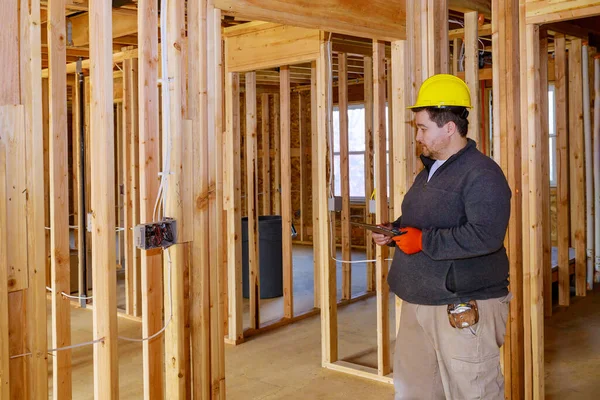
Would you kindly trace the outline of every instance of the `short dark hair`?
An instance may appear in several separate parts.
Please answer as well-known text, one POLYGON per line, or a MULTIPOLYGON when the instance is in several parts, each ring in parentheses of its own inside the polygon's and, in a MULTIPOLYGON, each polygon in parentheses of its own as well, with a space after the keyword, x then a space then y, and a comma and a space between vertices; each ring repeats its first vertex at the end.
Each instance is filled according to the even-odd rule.
POLYGON ((416 113, 421 111, 426 110, 431 120, 440 128, 449 122, 454 122, 460 135, 464 137, 467 135, 468 127, 468 111, 465 107, 453 106, 449 106, 445 107, 418 107, 411 110, 416 113))

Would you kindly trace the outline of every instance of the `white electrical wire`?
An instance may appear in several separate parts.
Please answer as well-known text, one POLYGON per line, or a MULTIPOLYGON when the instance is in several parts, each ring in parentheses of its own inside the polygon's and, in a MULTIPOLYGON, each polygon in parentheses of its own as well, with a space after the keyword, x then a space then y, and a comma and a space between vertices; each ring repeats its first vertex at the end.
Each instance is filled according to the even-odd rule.
MULTIPOLYGON (((60 293, 62 296, 67 298, 79 300, 84 300, 93 299, 93 296, 85 297, 87 296, 73 296, 68 294, 63 291, 63 292, 60 293)), ((54 293, 54 292, 53 288, 46 286, 47 291, 54 293)))
POLYGON ((163 333, 169 325, 172 320, 173 314, 173 301, 172 296, 171 273, 171 262, 169 250, 167 248, 166 253, 167 256, 168 280, 169 306, 170 306, 170 315, 163 328, 152 335, 148 337, 139 339, 135 338, 131 338, 120 336, 118 336, 118 340, 119 339, 132 342, 142 342, 146 341, 151 340, 163 333))
MULTIPOLYGON (((69 229, 76 230, 80 229, 79 228, 79 226, 75 225, 71 225, 70 224, 69 229)), ((126 229, 123 227, 115 227, 115 231, 118 232, 123 231, 126 229)), ((50 230, 53 228, 49 227, 45 227, 45 230, 50 230)))
MULTIPOLYGON (((86 342, 76 344, 63 347, 48 349, 47 351, 48 353, 53 352, 62 351, 72 349, 94 344, 97 343, 102 342, 106 339, 103 336, 102 338, 86 342)), ((33 355, 31 354, 33 353, 30 352, 21 354, 17 355, 14 355, 9 357, 10 359, 14 359, 18 358, 33 355)))
POLYGON ((478 40, 482 47, 481 51, 485 52, 485 44, 481 38, 478 38, 478 40))
POLYGON ((170 92, 171 80, 168 76, 168 40, 166 36, 167 32, 167 1, 161 1, 160 23, 161 45, 161 61, 162 75, 161 79, 162 101, 162 131, 165 144, 163 152, 163 170, 160 174, 161 180, 154 211, 154 221, 161 219, 166 215, 166 194, 168 191, 168 181, 167 177, 170 173, 170 155, 172 147, 172 140, 170 130, 170 92), (157 215, 158 207, 162 201, 162 215, 157 215))
MULTIPOLYGON (((328 123, 327 126, 327 136, 329 140, 329 152, 330 166, 332 170, 329 175, 328 184, 328 190, 330 199, 334 197, 332 179, 333 181, 333 167, 334 163, 333 140, 333 135, 332 128, 333 130, 332 111, 333 107, 332 100, 333 100, 332 93, 332 61, 331 36, 331 32, 329 38, 327 41, 327 66, 326 70, 329 71, 327 89, 328 93, 327 114, 328 123)), ((329 228, 330 232, 329 239, 331 257, 334 261, 345 264, 375 263, 377 260, 359 260, 351 261, 341 260, 336 258, 337 250, 333 242, 333 224, 331 218, 329 220, 329 228)), ((393 259, 385 259, 385 261, 390 261, 393 259)))
MULTIPOLYGON (((164 332, 172 320, 173 314, 172 283, 171 285, 171 260, 169 252, 167 248, 166 255, 167 253, 168 283, 168 287, 170 311, 170 315, 163 328, 149 337, 137 339, 138 338, 131 338, 120 336, 117 339, 134 342, 143 342, 149 340, 151 340, 164 332)), ((49 349, 48 352, 64 350, 83 346, 96 343, 105 340, 102 338, 93 341, 82 343, 61 348, 49 349)), ((94 296, 87 297, 81 296, 71 296, 61 291, 62 296, 74 299, 92 299, 94 296)), ((10 359, 20 357, 32 354, 30 353, 13 356, 10 359)), ((46 289, 51 292, 55 291, 46 285, 46 289)))
MULTIPOLYGON (((168 76, 168 41, 166 37, 167 27, 167 1, 162 1, 160 15, 161 51, 161 58, 162 78, 160 78, 162 94, 162 132, 165 145, 163 151, 163 170, 159 175, 161 179, 153 214, 153 220, 157 221, 166 216, 166 195, 168 191, 168 175, 170 175, 170 160, 172 145, 172 139, 170 129, 170 88, 172 81, 168 76), (162 207, 162 214, 157 213, 162 207)), ((170 310, 170 315, 163 328, 149 337, 139 339, 119 336, 118 338, 123 340, 135 342, 142 342, 151 340, 163 333, 171 322, 173 316, 171 274, 171 263, 170 254, 167 248, 168 287, 170 310)))
POLYGON ((27 356, 32 355, 32 353, 30 352, 21 354, 18 355, 14 355, 9 357, 10 359, 14 359, 27 356))
POLYGON ((102 338, 93 340, 88 342, 85 342, 68 346, 58 348, 50 349, 46 350, 49 352, 53 352, 66 350, 81 347, 101 342, 104 342, 105 338, 103 336, 102 338))

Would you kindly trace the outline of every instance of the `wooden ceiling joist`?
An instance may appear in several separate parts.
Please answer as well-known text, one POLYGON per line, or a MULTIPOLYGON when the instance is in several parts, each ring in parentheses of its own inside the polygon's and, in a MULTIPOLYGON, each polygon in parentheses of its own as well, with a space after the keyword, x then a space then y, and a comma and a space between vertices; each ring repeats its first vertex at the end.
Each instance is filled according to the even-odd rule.
MULTIPOLYGON (((112 38, 127 36, 136 33, 138 29, 137 22, 137 11, 126 9, 112 9, 112 38)), ((69 18, 67 22, 71 24, 71 41, 70 45, 75 46, 87 46, 89 43, 89 17, 87 13, 83 13, 69 18)), ((47 43, 46 27, 42 25, 42 43, 47 43)))
POLYGON ((481 14, 483 14, 487 19, 491 18, 491 0, 448 0, 448 6, 449 10, 461 12, 463 13, 472 11, 476 11, 481 14))
POLYGON ((215 7, 220 8, 226 15, 241 16, 251 19, 342 33, 384 40, 406 39, 406 14, 405 1, 399 0, 375 0, 363 3, 340 0, 299 1, 293 0, 264 0, 260 2, 245 0, 214 0, 215 7))
MULTIPOLYGON (((461 28, 457 29, 449 30, 449 40, 457 39, 464 39, 464 28, 461 28)), ((480 26, 478 30, 478 35, 479 37, 484 36, 490 36, 492 33, 492 29, 491 24, 487 24, 480 26)))
POLYGON ((557 22, 549 24, 543 25, 548 31, 562 33, 566 35, 587 40, 589 36, 589 30, 578 25, 570 22, 557 22))
POLYGON ((225 29, 224 35, 227 58, 226 65, 229 72, 240 72, 277 67, 281 65, 287 65, 305 62, 316 58, 319 50, 319 31, 315 29, 308 29, 271 23, 252 23, 251 31, 246 29, 249 27, 234 27, 225 29))
POLYGON ((529 24, 539 24, 576 19, 600 15, 600 3, 593 1, 568 1, 542 0, 530 1, 526 2, 526 22, 529 24))

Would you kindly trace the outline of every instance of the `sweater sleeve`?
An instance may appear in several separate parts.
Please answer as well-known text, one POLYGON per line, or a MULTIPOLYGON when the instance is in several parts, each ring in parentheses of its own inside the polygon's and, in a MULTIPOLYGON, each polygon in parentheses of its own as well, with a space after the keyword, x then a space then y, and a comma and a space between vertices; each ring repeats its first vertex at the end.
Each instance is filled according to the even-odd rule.
POLYGON ((501 171, 496 171, 491 170, 481 170, 465 189, 464 195, 466 222, 459 226, 441 229, 437 228, 422 229, 422 244, 424 253, 435 260, 446 260, 470 258, 492 253, 500 249, 503 245, 510 214, 510 201, 511 193, 506 180, 501 171))

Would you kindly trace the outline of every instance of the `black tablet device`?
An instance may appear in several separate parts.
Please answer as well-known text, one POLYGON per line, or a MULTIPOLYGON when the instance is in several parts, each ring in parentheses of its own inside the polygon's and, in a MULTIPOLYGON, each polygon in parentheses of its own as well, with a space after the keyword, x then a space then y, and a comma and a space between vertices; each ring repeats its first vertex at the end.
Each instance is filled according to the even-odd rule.
POLYGON ((404 234, 407 231, 400 231, 399 229, 393 228, 389 229, 378 225, 373 224, 369 224, 357 222, 351 222, 353 225, 362 227, 369 230, 392 237, 404 234))

